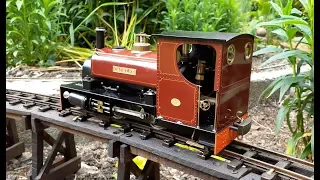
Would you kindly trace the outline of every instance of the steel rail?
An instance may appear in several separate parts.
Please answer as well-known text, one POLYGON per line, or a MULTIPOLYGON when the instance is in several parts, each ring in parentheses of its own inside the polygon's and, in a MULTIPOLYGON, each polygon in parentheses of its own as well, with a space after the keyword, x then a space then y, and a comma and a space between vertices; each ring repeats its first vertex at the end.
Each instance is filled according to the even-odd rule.
MULTIPOLYGON (((270 170, 274 171, 280 175, 286 177, 304 180, 308 180, 312 178, 306 176, 284 168, 276 166, 272 164, 250 157, 248 157, 239 153, 225 149, 221 152, 221 156, 225 158, 237 159, 241 159, 246 165, 251 166, 255 166, 266 170, 266 171, 270 170)), ((9 101, 18 100, 22 103, 33 103, 37 106, 50 106, 52 110, 60 110, 60 101, 59 97, 43 95, 33 93, 7 89, 6 94, 6 100, 9 101), (48 100, 53 101, 48 103, 48 100)), ((169 139, 174 140, 179 143, 187 144, 186 142, 194 140, 179 135, 162 130, 155 129, 151 126, 145 125, 139 123, 126 120, 119 120, 112 118, 111 121, 120 124, 130 124, 130 128, 134 131, 141 132, 148 131, 152 133, 152 136, 162 140, 169 139)), ((280 153, 264 149, 244 143, 237 141, 235 141, 228 146, 236 147, 238 146, 244 149, 254 151, 258 153, 265 153, 269 155, 272 155, 282 160, 307 166, 313 168, 313 163, 312 163, 280 153)), ((81 115, 86 114, 92 117, 103 117, 99 120, 103 120, 106 116, 97 115, 97 113, 85 110, 80 110, 76 108, 70 108, 69 111, 74 115, 81 115)), ((201 151, 200 149, 197 150, 201 151)))
POLYGON ((286 160, 287 161, 294 163, 298 163, 311 167, 315 166, 314 165, 313 163, 300 159, 284 154, 279 153, 274 151, 272 151, 258 147, 254 146, 244 143, 240 142, 236 140, 235 140, 232 145, 237 145, 248 148, 249 149, 253 149, 255 151, 259 152, 272 154, 276 156, 280 157, 286 160))
POLYGON ((312 178, 305 176, 289 170, 264 162, 253 158, 247 157, 243 155, 227 150, 223 150, 222 153, 227 156, 230 157, 237 159, 239 159, 239 158, 245 162, 261 167, 267 170, 273 170, 278 173, 285 176, 292 178, 297 178, 300 180, 312 180, 312 178))

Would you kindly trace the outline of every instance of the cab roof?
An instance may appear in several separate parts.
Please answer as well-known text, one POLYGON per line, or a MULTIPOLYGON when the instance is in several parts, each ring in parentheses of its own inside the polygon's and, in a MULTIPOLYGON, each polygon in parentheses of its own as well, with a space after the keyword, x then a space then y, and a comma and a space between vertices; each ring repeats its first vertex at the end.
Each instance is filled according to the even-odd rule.
POLYGON ((164 32, 160 34, 154 34, 151 36, 158 38, 165 38, 182 39, 180 38, 186 39, 214 41, 220 41, 227 42, 235 38, 235 37, 244 36, 248 36, 252 38, 254 38, 254 36, 250 34, 231 33, 219 32, 211 32, 191 31, 184 31, 178 30, 176 31, 170 31, 164 32))

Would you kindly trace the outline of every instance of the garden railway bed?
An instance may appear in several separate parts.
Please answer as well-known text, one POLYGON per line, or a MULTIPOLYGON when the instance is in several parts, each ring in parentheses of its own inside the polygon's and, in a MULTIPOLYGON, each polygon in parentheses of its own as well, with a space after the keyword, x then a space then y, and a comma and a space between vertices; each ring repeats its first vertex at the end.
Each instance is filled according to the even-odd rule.
POLYGON ((32 177, 41 178, 50 177, 53 173, 63 176, 74 173, 78 170, 81 160, 75 153, 73 134, 88 136, 103 142, 109 142, 109 154, 113 157, 119 157, 118 179, 126 179, 128 172, 132 171, 132 173, 142 178, 149 175, 157 179, 157 174, 159 170, 159 164, 161 164, 183 170, 188 170, 188 173, 204 179, 262 179, 272 179, 277 176, 282 179, 313 179, 314 169, 313 164, 308 162, 285 155, 253 146, 237 141, 231 144, 217 156, 212 156, 206 160, 201 159, 199 155, 206 155, 206 150, 188 146, 186 146, 191 140, 187 138, 168 133, 163 130, 155 129, 135 123, 122 121, 122 124, 116 120, 103 128, 100 123, 103 118, 91 113, 85 112, 90 118, 85 121, 79 121, 84 114, 84 112, 77 109, 71 109, 63 115, 58 110, 60 106, 60 102, 58 97, 48 96, 25 92, 7 89, 6 94, 6 105, 7 119, 21 119, 21 116, 25 121, 26 127, 32 129, 32 177), (145 157, 149 160, 141 172, 135 168, 131 160, 136 155, 145 157), (43 165, 43 139, 54 147, 43 165), (43 131, 47 127, 54 127, 61 130, 57 139, 55 140, 43 131), (64 155, 64 159, 54 159, 58 152, 64 155), (60 146, 63 141, 65 141, 65 147, 60 146), (162 145, 166 143, 169 147, 162 145))

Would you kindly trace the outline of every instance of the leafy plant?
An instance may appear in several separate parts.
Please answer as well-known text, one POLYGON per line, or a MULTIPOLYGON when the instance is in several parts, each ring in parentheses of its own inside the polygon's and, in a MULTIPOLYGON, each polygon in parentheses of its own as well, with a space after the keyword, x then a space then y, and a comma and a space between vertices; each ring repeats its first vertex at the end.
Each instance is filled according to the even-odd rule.
POLYGON ((158 17, 164 6, 163 0, 156 1, 140 0, 126 0, 109 2, 105 0, 101 1, 97 0, 73 0, 69 1, 63 0, 39 0, 35 1, 15 0, 7 0, 6 3, 7 20, 6 24, 7 28, 6 34, 7 38, 6 43, 6 58, 7 66, 13 66, 21 64, 32 65, 36 64, 43 66, 54 65, 57 60, 58 63, 65 62, 74 62, 78 64, 87 58, 82 55, 82 51, 88 52, 94 49, 95 39, 95 27, 105 27, 107 31, 106 42, 107 46, 121 45, 130 49, 134 41, 134 33, 141 32, 145 32, 149 34, 159 30, 160 21, 158 17))
POLYGON ((59 39, 63 35, 60 30, 61 22, 59 22, 59 18, 65 15, 60 11, 63 7, 61 0, 53 0, 55 1, 47 0, 29 1, 23 0, 6 0, 6 10, 7 14, 6 19, 6 60, 7 66, 17 65, 21 64, 32 65, 36 64, 43 65, 53 64, 56 57, 55 51, 60 44, 59 39))
POLYGON ((134 33, 144 32, 150 34, 157 30, 155 28, 159 23, 154 16, 158 15, 163 7, 164 3, 160 0, 161 1, 134 0, 127 8, 123 6, 123 10, 117 11, 114 9, 113 13, 114 31, 116 32, 114 36, 114 45, 123 46, 131 50, 135 38, 134 33), (150 27, 155 26, 151 30, 146 27, 150 27), (151 22, 148 22, 149 18, 151 22), (152 14, 153 16, 148 16, 152 14))
POLYGON ((166 5, 167 11, 162 13, 164 16, 163 25, 164 23, 164 30, 176 30, 199 31, 210 31, 233 32, 239 32, 241 25, 241 10, 239 9, 239 5, 236 0, 216 0, 213 2, 210 0, 167 0, 166 5))
POLYGON ((276 90, 280 90, 279 102, 282 102, 281 106, 276 119, 276 131, 278 134, 285 119, 292 136, 288 143, 286 152, 291 155, 299 156, 302 159, 314 154, 314 137, 313 133, 314 129, 313 125, 314 105, 314 23, 314 0, 299 0, 305 10, 305 14, 299 10, 292 7, 293 0, 288 0, 286 6, 282 5, 281 1, 274 2, 270 2, 274 10, 277 12, 278 16, 276 19, 266 22, 259 23, 258 26, 262 26, 275 27, 276 29, 272 32, 289 43, 289 49, 282 49, 275 47, 267 47, 255 52, 254 55, 258 55, 273 52, 277 53, 262 64, 262 66, 277 60, 284 59, 292 66, 292 74, 290 75, 278 78, 270 84, 262 94, 269 98, 276 90), (297 46, 301 43, 308 45, 310 51, 297 50, 297 46), (285 93, 291 88, 294 88, 295 95, 284 98, 285 93), (308 66, 309 70, 306 72, 301 72, 301 66, 308 66), (302 34, 302 37, 295 37, 298 33, 302 34), (306 18, 302 20, 301 15, 306 18), (293 42, 297 42, 295 46, 293 42))
POLYGON ((85 48, 77 47, 73 47, 70 45, 66 45, 68 46, 60 46, 59 49, 61 50, 61 54, 62 56, 61 60, 57 61, 56 64, 67 63, 72 62, 76 63, 79 67, 83 67, 82 66, 79 62, 83 62, 89 58, 87 57, 93 56, 91 55, 95 52, 93 50, 85 48))
POLYGON ((251 10, 250 15, 254 17, 260 21, 268 21, 268 20, 273 18, 272 8, 271 5, 270 0, 253 0, 252 5, 252 12, 251 10))
MULTIPOLYGON (((157 17, 163 6, 163 1, 152 1, 142 0, 124 1, 120 2, 116 1, 104 3, 102 2, 91 0, 84 2, 80 2, 75 6, 68 5, 66 11, 71 21, 72 18, 72 23, 68 24, 65 31, 69 31, 70 36, 66 40, 71 40, 71 44, 80 44, 76 41, 81 39, 85 41, 80 45, 94 49, 94 43, 92 43, 95 39, 95 27, 105 27, 107 31, 107 35, 106 42, 107 46, 124 46, 130 49, 134 41, 134 33, 143 31, 150 34, 157 30, 156 28, 159 23, 157 17)), ((76 2, 80 0, 72 0, 76 2)))

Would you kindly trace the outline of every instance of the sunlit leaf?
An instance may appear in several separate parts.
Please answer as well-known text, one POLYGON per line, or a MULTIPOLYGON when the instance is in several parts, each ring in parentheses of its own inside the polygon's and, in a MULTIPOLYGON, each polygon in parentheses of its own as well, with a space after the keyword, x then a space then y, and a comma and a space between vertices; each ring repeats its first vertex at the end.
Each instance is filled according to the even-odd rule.
POLYGON ((284 85, 280 87, 280 91, 279 100, 278 102, 282 102, 281 101, 284 95, 289 89, 292 85, 292 83, 288 83, 284 84, 284 85))
POLYGON ((19 12, 23 4, 23 0, 17 0, 16 3, 16 5, 19 12))
POLYGON ((71 25, 69 27, 69 31, 71 42, 71 46, 74 46, 74 42, 75 38, 74 40, 74 34, 73 23, 71 23, 71 25))
POLYGON ((308 0, 299 0, 302 5, 303 5, 304 9, 308 12, 310 11, 308 3, 308 0))
POLYGON ((278 112, 276 119, 276 133, 279 133, 284 119, 286 117, 287 113, 289 113, 291 107, 289 106, 282 106, 278 112))
POLYGON ((274 47, 267 47, 254 52, 253 55, 254 56, 256 56, 269 53, 280 52, 284 50, 280 48, 279 48, 272 46, 274 47))
POLYGON ((267 98, 271 96, 275 91, 281 88, 283 88, 281 93, 281 90, 280 92, 279 100, 280 102, 284 94, 288 89, 289 88, 293 85, 291 84, 297 83, 304 80, 303 77, 297 76, 299 77, 295 77, 287 76, 289 77, 284 77, 280 80, 278 82, 273 88, 267 97, 267 98))
POLYGON ((103 12, 101 16, 102 17, 111 17, 113 16, 109 13, 105 12, 103 12))
POLYGON ((291 13, 292 6, 293 2, 293 0, 288 0, 286 5, 283 9, 284 13, 283 11, 283 14, 288 15, 291 13))
POLYGON ((287 28, 286 33, 287 31, 287 36, 291 41, 296 35, 296 31, 297 33, 298 29, 294 27, 290 27, 292 28, 287 28))
POLYGON ((34 40, 32 40, 32 42, 38 45, 40 43, 38 41, 34 40))
POLYGON ((299 10, 295 8, 294 7, 291 11, 291 15, 292 14, 302 15, 302 12, 299 10))
POLYGON ((280 59, 284 59, 292 56, 296 56, 301 54, 306 53, 306 52, 299 50, 292 50, 288 51, 282 52, 271 57, 260 65, 260 67, 265 66, 265 65, 280 59))
POLYGON ((20 33, 20 32, 16 30, 13 30, 8 33, 19 35, 17 36, 24 37, 24 35, 20 33))
POLYGON ((263 22, 259 23, 256 25, 257 27, 264 26, 276 26, 283 27, 281 26, 291 24, 298 25, 303 25, 308 26, 308 23, 305 21, 301 19, 297 19, 295 16, 293 20, 293 18, 281 18, 273 20, 267 22, 263 22))
POLYGON ((280 8, 279 5, 275 3, 270 1, 271 4, 273 8, 278 14, 282 14, 281 6, 280 8))
POLYGON ((311 39, 312 35, 311 30, 309 26, 305 25, 303 25, 297 24, 296 27, 299 28, 300 31, 306 36, 310 37, 311 39))
POLYGON ((281 38, 285 38, 283 39, 288 40, 288 38, 287 34, 285 30, 281 28, 277 28, 279 29, 276 29, 272 31, 271 32, 281 37, 281 38))
MULTIPOLYGON (((295 56, 298 58, 300 58, 300 60, 306 62, 311 68, 313 65, 313 61, 311 57, 306 54, 308 53, 302 53, 295 56)), ((305 52, 304 50, 303 52, 305 52)))
POLYGON ((10 23, 14 23, 17 19, 18 20, 23 23, 23 19, 20 17, 14 17, 10 19, 10 23))
POLYGON ((14 51, 13 54, 14 57, 18 57, 17 56, 19 52, 20 51, 14 51))
POLYGON ((278 83, 284 78, 282 77, 280 77, 278 78, 272 82, 272 83, 268 85, 266 89, 263 91, 259 97, 258 101, 260 101, 261 97, 267 93, 267 92, 271 93, 270 92, 274 86, 278 83))
POLYGON ((300 156, 301 159, 305 159, 310 153, 312 153, 311 147, 311 143, 308 143, 306 147, 304 149, 301 155, 300 156))
POLYGON ((40 36, 40 39, 43 41, 41 42, 45 42, 46 38, 45 36, 40 36))
POLYGON ((46 21, 46 24, 49 30, 51 30, 51 22, 50 21, 46 21))
POLYGON ((290 155, 294 155, 295 154, 295 150, 296 144, 298 140, 303 134, 302 132, 297 132, 295 133, 294 133, 290 140, 288 142, 286 153, 290 155))
POLYGON ((51 1, 48 6, 47 9, 48 7, 47 11, 50 11, 53 6, 59 3, 59 1, 51 1))

